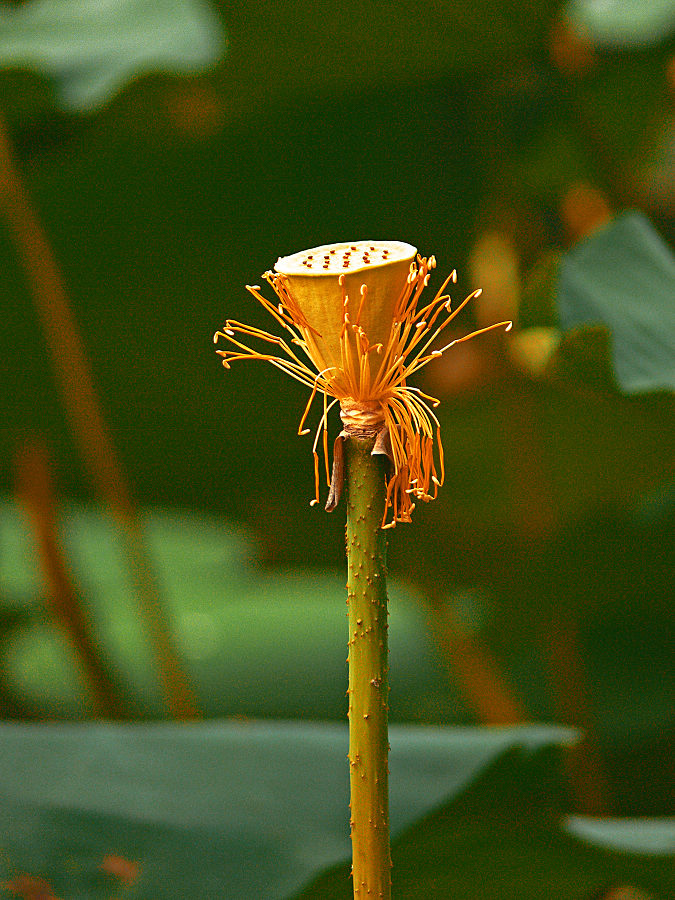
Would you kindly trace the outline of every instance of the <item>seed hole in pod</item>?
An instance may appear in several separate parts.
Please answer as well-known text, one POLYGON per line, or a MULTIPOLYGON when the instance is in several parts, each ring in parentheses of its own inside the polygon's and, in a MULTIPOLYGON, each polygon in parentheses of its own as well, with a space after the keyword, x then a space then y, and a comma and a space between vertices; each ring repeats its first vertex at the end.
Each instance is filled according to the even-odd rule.
POLYGON ((385 242, 370 244, 365 241, 350 245, 346 243, 322 246, 286 257, 280 258, 275 265, 275 271, 291 277, 294 273, 315 274, 311 266, 312 258, 319 264, 316 268, 325 274, 336 269, 341 269, 345 273, 352 269, 356 271, 360 268, 364 269, 389 262, 411 262, 416 252, 415 247, 399 242, 385 242), (328 269, 323 268, 325 262, 329 264, 328 269), (342 266, 337 262, 342 258, 342 266))

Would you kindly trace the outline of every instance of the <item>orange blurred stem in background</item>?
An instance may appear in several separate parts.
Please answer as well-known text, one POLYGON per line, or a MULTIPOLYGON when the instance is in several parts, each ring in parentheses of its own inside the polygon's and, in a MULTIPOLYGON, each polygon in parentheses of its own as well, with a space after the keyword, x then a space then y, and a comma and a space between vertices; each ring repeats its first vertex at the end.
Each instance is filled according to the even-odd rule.
MULTIPOLYGON (((555 621, 544 624, 541 629, 540 643, 548 676, 552 709, 557 721, 583 729, 585 740, 571 752, 569 765, 572 788, 579 812, 607 814, 610 798, 590 707, 589 686, 578 636, 578 627, 571 617, 561 617, 555 621)), ((520 534, 520 542, 531 549, 531 555, 545 553, 546 542, 560 530, 559 513, 552 490, 552 477, 546 466, 546 449, 543 445, 537 396, 525 382, 522 389, 505 397, 501 405, 501 426, 506 446, 513 528, 520 534)))
POLYGON ((580 744, 570 750, 566 760, 576 811, 590 815, 611 815, 611 789, 604 771, 588 689, 588 677, 585 665, 578 625, 571 615, 559 614, 542 626, 541 644, 545 651, 550 693, 553 711, 557 721, 580 728, 584 738, 580 744))
POLYGON ((96 716, 117 719, 129 717, 120 689, 103 662, 93 628, 70 575, 63 551, 59 545, 55 496, 46 450, 38 446, 28 446, 20 453, 17 462, 17 492, 26 509, 32 524, 40 563, 48 591, 48 601, 59 624, 65 631, 77 655, 91 689, 96 716))
POLYGON ((480 641, 468 634, 454 618, 447 606, 443 604, 430 609, 432 632, 451 676, 459 683, 465 699, 471 707, 479 721, 487 725, 505 725, 523 723, 529 719, 525 708, 492 655, 480 641))
POLYGON ((13 158, 12 148, 4 121, 0 115, 0 212, 5 218, 26 273, 28 282, 40 319, 64 406, 85 465, 96 492, 112 513, 121 529, 127 558, 141 610, 154 650, 169 713, 176 719, 191 719, 199 716, 193 692, 179 657, 165 616, 154 573, 135 506, 109 431, 103 418, 86 352, 68 300, 64 282, 49 241, 13 158))

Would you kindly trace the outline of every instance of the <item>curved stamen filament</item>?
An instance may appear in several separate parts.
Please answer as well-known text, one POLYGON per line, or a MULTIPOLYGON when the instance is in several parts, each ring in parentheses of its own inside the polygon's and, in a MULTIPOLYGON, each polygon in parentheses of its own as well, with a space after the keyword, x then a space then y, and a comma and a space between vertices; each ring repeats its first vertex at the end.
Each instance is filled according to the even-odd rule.
POLYGON ((338 401, 336 398, 329 404, 327 404, 327 396, 324 392, 324 407, 323 414, 320 420, 317 428, 312 451, 315 455, 319 439, 323 432, 323 446, 327 485, 330 488, 330 474, 328 466, 328 453, 327 438, 328 434, 327 419, 328 414, 338 401))
MULTIPOLYGON (((298 431, 299 436, 309 433, 310 429, 305 429, 304 425, 317 392, 319 389, 319 385, 322 381, 326 373, 330 371, 332 367, 328 367, 314 377, 314 385, 310 396, 299 424, 298 431)), ((322 388, 325 399, 327 391, 322 388)))

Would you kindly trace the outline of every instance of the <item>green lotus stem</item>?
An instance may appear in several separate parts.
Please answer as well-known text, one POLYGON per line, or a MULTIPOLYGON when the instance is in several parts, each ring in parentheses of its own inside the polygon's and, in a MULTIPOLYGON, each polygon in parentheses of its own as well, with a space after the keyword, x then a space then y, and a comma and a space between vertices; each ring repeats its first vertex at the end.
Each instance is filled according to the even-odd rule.
POLYGON ((384 456, 371 455, 376 439, 351 437, 345 440, 345 458, 347 498, 347 529, 346 536, 348 567, 349 647, 349 747, 353 891, 355 898, 391 898, 391 866, 388 799, 388 606, 386 586, 386 537, 381 527, 385 502, 384 456))
POLYGON ((410 520, 417 500, 432 501, 445 478, 439 424, 431 408, 440 402, 407 383, 409 377, 458 343, 496 328, 511 329, 511 322, 494 323, 432 350, 441 333, 480 290, 476 290, 453 308, 446 288, 457 281, 454 270, 445 280, 430 303, 420 299, 436 265, 435 257, 421 257, 413 245, 397 241, 327 244, 277 259, 274 270, 263 275, 277 296, 278 303, 271 303, 256 285, 246 288, 292 338, 278 336, 229 318, 213 338, 216 344, 222 340, 229 349, 217 349, 226 370, 237 360, 265 360, 312 390, 299 427, 299 434, 308 434, 305 424, 315 397, 323 395, 324 408, 314 444, 315 496, 310 505, 320 503, 320 436, 328 471, 328 412, 338 402, 343 428, 334 445, 333 466, 326 511, 337 508, 346 467, 349 634, 349 704, 352 865, 354 898, 390 900, 391 870, 388 806, 388 669, 385 529, 410 520), (385 458, 393 463, 385 477, 385 458), (264 350, 255 349, 256 340, 263 342, 264 350))

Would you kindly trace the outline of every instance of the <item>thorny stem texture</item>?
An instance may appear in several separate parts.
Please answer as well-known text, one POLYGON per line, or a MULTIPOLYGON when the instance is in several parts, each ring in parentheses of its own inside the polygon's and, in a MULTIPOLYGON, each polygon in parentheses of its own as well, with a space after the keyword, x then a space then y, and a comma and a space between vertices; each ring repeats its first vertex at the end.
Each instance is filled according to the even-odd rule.
POLYGON ((351 437, 345 441, 347 499, 347 531, 349 646, 349 750, 351 809, 352 867, 354 897, 360 900, 391 897, 391 867, 388 800, 388 616, 386 582, 386 534, 381 527, 385 498, 385 457, 371 455, 375 440, 351 437))

